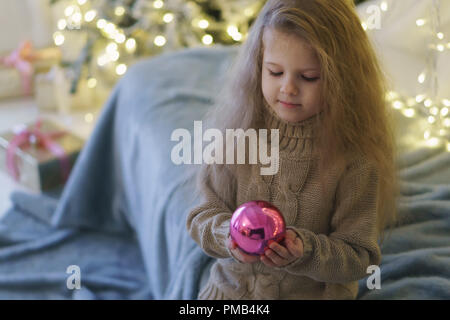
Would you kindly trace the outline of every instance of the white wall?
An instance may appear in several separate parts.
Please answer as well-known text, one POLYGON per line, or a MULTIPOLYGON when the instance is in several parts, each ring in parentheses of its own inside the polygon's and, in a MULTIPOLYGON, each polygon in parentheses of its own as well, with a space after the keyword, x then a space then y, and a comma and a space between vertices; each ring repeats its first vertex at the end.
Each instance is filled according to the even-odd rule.
POLYGON ((52 35, 54 28, 52 13, 49 6, 49 0, 0 0, 0 53, 7 52, 17 47, 20 42, 24 40, 31 40, 36 48, 42 48, 52 44, 52 35))

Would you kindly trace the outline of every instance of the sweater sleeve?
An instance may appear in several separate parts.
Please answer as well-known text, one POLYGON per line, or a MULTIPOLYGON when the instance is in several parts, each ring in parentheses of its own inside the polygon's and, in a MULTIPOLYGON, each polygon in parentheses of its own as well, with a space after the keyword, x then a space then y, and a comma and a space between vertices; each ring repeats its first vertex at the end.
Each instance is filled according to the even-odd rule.
POLYGON ((194 209, 188 214, 186 224, 188 230, 191 236, 194 240, 203 250, 208 255, 215 258, 227 258, 231 257, 236 260, 232 255, 226 243, 227 238, 229 233, 230 221, 233 211, 229 208, 218 194, 213 186, 209 175, 203 175, 204 179, 201 179, 200 188, 204 196, 204 200, 202 204, 194 209))
POLYGON ((316 234, 303 228, 291 227, 296 232, 303 242, 304 248, 303 256, 283 268, 288 272, 295 275, 307 276, 321 282, 344 283, 359 280, 367 276, 367 266, 372 265, 378 265, 381 260, 381 253, 378 245, 377 220, 377 204, 378 174, 376 169, 365 160, 359 159, 349 165, 340 180, 336 192, 336 207, 330 223, 331 229, 330 235, 316 234))

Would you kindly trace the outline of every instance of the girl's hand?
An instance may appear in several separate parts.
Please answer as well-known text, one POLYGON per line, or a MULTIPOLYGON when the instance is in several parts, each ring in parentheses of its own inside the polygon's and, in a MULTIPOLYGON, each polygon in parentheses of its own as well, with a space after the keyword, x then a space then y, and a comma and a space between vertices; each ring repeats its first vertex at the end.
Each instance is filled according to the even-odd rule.
POLYGON ((270 267, 282 267, 291 263, 303 255, 303 243, 299 237, 297 236, 296 232, 290 229, 287 229, 285 239, 283 242, 284 246, 274 241, 269 244, 269 248, 261 256, 261 261, 266 265, 270 267))
POLYGON ((239 261, 243 263, 254 263, 259 261, 259 257, 254 255, 251 255, 247 254, 240 249, 239 248, 236 243, 236 242, 231 239, 231 236, 228 236, 227 243, 228 247, 232 253, 233 256, 239 261))

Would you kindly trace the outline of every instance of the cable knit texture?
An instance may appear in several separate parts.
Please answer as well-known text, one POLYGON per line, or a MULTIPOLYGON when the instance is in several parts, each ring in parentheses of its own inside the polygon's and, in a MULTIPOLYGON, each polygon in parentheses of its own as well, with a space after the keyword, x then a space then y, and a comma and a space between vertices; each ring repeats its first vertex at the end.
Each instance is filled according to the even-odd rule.
POLYGON ((268 129, 279 129, 280 143, 279 157, 280 161, 278 174, 265 176, 260 175, 260 164, 252 165, 250 170, 243 170, 244 166, 237 166, 237 190, 235 208, 229 208, 221 198, 209 179, 205 177, 202 187, 204 202, 190 212, 187 218, 187 228, 191 236, 206 254, 217 259, 212 266, 209 280, 199 293, 198 299, 355 299, 358 292, 358 280, 367 276, 366 270, 369 265, 378 265, 382 260, 376 232, 378 175, 374 166, 362 156, 350 156, 345 167, 340 170, 331 164, 326 172, 318 172, 317 160, 319 156, 315 151, 316 116, 297 123, 283 121, 270 107, 265 105, 264 123, 268 129), (249 264, 241 263, 234 258, 226 245, 232 213, 241 204, 252 200, 264 200, 272 203, 281 210, 285 218, 287 227, 293 229, 303 241, 304 255, 285 267, 271 268, 260 262, 249 264), (326 189, 324 194, 319 183, 320 175, 326 175, 326 189))

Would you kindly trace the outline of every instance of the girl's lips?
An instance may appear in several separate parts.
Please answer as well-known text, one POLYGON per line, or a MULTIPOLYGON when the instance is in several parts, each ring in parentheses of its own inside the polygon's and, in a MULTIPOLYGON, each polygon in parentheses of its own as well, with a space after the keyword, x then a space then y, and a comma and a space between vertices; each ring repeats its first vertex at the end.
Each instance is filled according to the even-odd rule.
POLYGON ((280 101, 279 101, 284 107, 289 108, 295 108, 300 106, 300 104, 291 104, 280 101))

